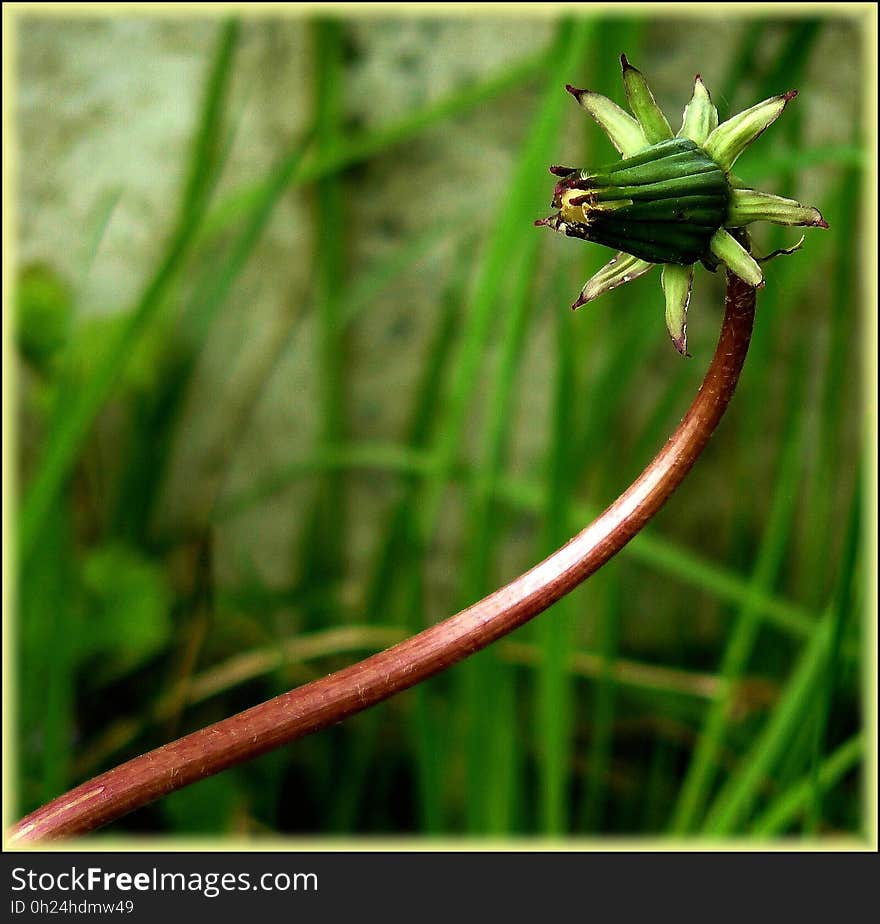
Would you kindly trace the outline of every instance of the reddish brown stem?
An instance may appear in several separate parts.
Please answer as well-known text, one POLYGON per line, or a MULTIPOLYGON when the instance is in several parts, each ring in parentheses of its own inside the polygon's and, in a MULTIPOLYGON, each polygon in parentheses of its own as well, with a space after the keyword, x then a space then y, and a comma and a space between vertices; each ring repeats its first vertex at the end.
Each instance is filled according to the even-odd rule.
POLYGON ((506 635, 560 599, 611 558, 652 518, 682 481, 715 430, 736 387, 749 344, 754 317, 755 290, 728 273, 725 317, 715 355, 695 400, 666 445, 630 487, 589 526, 537 566, 469 608, 383 652, 151 751, 100 775, 36 810, 11 829, 8 844, 75 836, 92 831, 171 792, 336 723, 425 680, 506 635))

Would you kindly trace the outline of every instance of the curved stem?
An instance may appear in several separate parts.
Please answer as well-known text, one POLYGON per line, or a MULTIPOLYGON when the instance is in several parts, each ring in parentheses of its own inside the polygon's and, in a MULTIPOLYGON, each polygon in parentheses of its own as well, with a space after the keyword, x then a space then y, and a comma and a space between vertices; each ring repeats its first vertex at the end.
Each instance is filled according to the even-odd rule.
POLYGON ((506 635, 563 597, 613 556, 646 525, 684 479, 720 421, 737 384, 746 355, 754 319, 755 289, 728 273, 725 317, 715 355, 693 404, 664 447, 630 487, 584 530, 538 565, 474 605, 387 650, 142 755, 96 777, 34 811, 11 829, 8 844, 83 835, 171 792, 336 723, 421 682, 506 635))

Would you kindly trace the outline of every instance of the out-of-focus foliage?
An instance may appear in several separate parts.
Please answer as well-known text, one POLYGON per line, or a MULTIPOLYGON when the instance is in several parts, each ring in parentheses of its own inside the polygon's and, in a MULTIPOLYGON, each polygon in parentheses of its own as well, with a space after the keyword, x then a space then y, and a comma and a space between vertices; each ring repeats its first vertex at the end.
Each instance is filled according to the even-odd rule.
POLYGON ((69 285, 48 266, 38 264, 25 267, 19 275, 16 287, 16 337, 18 350, 24 358, 38 368, 44 368, 65 344, 68 338, 72 312, 72 297, 69 285))
POLYGON ((80 646, 79 657, 101 659, 100 669, 110 668, 113 672, 133 669, 169 642, 171 623, 169 618, 171 597, 164 571, 157 562, 143 556, 138 550, 117 544, 91 548, 83 563, 82 582, 86 595, 84 618, 76 639, 80 646))

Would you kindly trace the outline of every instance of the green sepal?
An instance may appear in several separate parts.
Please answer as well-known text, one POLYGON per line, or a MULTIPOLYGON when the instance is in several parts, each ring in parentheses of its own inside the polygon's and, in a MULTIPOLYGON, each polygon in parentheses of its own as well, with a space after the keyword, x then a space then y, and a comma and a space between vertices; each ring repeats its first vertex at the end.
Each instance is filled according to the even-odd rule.
POLYGON ((734 116, 717 127, 707 138, 704 147, 707 154, 714 159, 723 170, 728 171, 741 153, 763 133, 781 114, 789 101, 797 95, 797 90, 792 90, 785 94, 768 99, 734 116))
POLYGON ((648 147, 649 143, 638 121, 609 99, 593 91, 578 89, 566 84, 566 89, 573 95, 581 106, 597 123, 605 132, 616 149, 625 157, 636 153, 648 147))
POLYGON ((797 201, 752 189, 736 189, 732 191, 727 220, 724 224, 729 227, 741 227, 754 221, 763 220, 786 226, 807 226, 824 228, 828 226, 818 209, 802 205, 797 201))
POLYGON ((620 252, 604 266, 586 283, 576 301, 571 306, 573 310, 597 298, 604 293, 613 289, 645 274, 653 267, 652 263, 639 259, 629 254, 620 252))
POLYGON ((675 348, 681 355, 687 355, 687 314, 692 288, 694 271, 693 266, 680 266, 668 264, 662 268, 661 283, 665 297, 666 305, 665 319, 667 328, 675 348))
POLYGON ((710 243, 710 251, 735 274, 749 284, 757 288, 763 286, 764 282, 763 273, 759 265, 734 237, 722 228, 712 236, 710 243))
POLYGON ((673 133, 665 116, 657 103, 649 86, 642 73, 627 62, 626 55, 621 55, 624 85, 630 108, 641 126, 648 141, 652 144, 673 138, 673 133))
POLYGON ((711 133, 718 125, 718 114, 709 94, 699 74, 695 78, 692 98, 684 109, 682 125, 678 133, 679 137, 687 138, 700 145, 704 144, 711 133))

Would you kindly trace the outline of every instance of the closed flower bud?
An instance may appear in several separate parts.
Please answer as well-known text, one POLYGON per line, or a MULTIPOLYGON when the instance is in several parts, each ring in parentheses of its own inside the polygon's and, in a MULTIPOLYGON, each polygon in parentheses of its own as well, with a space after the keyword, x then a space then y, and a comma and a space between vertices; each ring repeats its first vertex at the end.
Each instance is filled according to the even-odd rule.
POLYGON ((687 312, 693 281, 693 265, 701 261, 711 268, 720 263, 754 287, 763 285, 763 270, 740 241, 725 229, 740 229, 754 221, 765 220, 780 224, 828 228, 818 210, 772 194, 741 188, 729 172, 736 159, 782 112, 796 94, 795 90, 764 101, 720 124, 708 91, 698 75, 678 133, 674 136, 643 75, 622 56, 623 78, 632 116, 612 101, 591 91, 565 87, 606 133, 623 159, 596 170, 557 166, 549 168, 558 179, 552 201, 556 213, 535 223, 569 236, 604 245, 620 252, 585 285, 572 307, 576 308, 662 264, 668 330, 676 350, 686 355, 687 312))
POLYGON ((711 237, 723 224, 728 212, 731 192, 724 172, 689 138, 676 138, 651 145, 642 152, 595 171, 577 171, 562 179, 556 187, 552 204, 559 209, 556 231, 622 250, 649 262, 688 265, 698 261, 708 250, 711 237))

